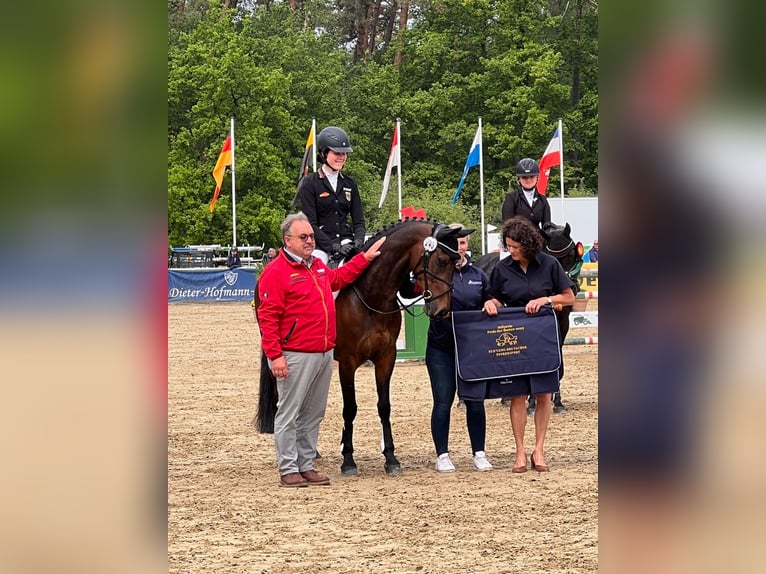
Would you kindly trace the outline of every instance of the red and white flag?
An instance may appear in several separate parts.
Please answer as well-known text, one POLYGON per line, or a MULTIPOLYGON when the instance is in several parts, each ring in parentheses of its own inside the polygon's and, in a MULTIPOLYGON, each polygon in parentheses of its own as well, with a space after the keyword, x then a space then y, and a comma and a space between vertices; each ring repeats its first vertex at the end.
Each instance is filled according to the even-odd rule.
POLYGON ((399 141, 399 122, 397 122, 393 136, 390 153, 384 177, 382 193, 379 204, 379 208, 382 207, 384 201, 389 187, 393 167, 396 167, 401 178, 400 144, 399 141))
POLYGON ((539 163, 540 174, 537 185, 537 189, 540 194, 545 195, 551 167, 561 165, 561 136, 557 127, 552 138, 547 147, 539 163))

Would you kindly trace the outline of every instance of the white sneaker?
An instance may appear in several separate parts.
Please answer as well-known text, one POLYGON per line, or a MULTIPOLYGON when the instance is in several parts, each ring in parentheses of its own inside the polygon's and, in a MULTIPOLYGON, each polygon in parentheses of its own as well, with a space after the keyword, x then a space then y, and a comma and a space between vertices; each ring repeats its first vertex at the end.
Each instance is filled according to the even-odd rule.
POLYGON ((444 453, 439 455, 436 461, 436 470, 439 472, 453 472, 456 470, 454 465, 451 460, 448 453, 444 453))
POLYGON ((477 451, 473 458, 473 463, 476 470, 481 471, 491 471, 493 468, 492 464, 488 460, 485 451, 477 451))

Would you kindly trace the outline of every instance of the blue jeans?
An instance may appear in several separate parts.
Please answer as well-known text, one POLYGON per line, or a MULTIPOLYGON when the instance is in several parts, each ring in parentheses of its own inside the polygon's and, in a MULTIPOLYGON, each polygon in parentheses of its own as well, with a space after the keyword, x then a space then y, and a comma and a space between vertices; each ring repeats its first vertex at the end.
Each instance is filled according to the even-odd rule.
MULTIPOLYGON (((433 400, 433 405, 431 419, 431 430, 437 455, 449 452, 448 445, 451 410, 456 394, 456 376, 455 357, 453 353, 446 352, 428 345, 426 349, 425 360, 430 380, 433 400)), ((484 401, 465 401, 466 409, 466 420, 470 442, 473 452, 483 451, 485 447, 486 425, 486 417, 484 405, 484 401)))

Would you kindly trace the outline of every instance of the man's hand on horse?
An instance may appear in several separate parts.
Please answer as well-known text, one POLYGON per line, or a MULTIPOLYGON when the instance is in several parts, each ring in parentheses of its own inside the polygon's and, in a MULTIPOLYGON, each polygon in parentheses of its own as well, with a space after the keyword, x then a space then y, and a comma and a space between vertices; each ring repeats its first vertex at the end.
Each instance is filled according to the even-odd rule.
POLYGON ((364 254, 365 258, 370 262, 380 255, 380 251, 379 250, 383 243, 384 243, 387 237, 383 236, 372 245, 364 254))

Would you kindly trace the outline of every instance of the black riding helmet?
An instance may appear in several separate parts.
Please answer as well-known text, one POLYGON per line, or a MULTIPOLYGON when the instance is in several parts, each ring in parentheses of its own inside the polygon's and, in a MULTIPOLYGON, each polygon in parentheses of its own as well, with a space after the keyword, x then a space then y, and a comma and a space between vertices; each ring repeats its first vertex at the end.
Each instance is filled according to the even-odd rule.
POLYGON ((321 130, 317 138, 317 144, 318 156, 321 162, 325 164, 327 151, 331 150, 338 153, 351 153, 353 150, 350 143, 350 139, 345 131, 339 127, 329 126, 321 130))
POLYGON ((521 176, 539 176, 539 165, 534 159, 530 158, 523 158, 517 163, 516 170, 516 175, 520 177, 521 176))

